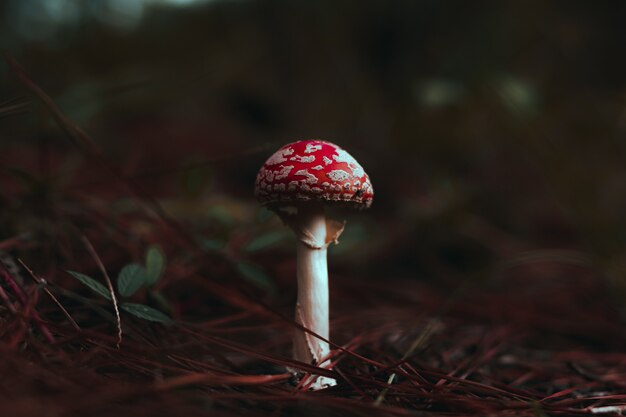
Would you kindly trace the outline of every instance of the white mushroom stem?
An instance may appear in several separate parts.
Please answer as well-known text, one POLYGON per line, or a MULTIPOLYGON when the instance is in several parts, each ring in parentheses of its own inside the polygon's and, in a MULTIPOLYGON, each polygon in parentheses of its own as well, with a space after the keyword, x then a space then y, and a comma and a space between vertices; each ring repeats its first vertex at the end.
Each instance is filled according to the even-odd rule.
MULTIPOLYGON (((327 250, 329 243, 335 241, 343 230, 343 224, 327 219, 323 205, 312 203, 305 207, 300 206, 294 214, 293 207, 282 211, 291 215, 281 214, 282 219, 294 230, 298 239, 297 248, 297 271, 298 293, 295 315, 296 322, 325 339, 329 340, 329 298, 327 256, 327 250)), ((328 356, 330 352, 330 348, 327 342, 312 334, 298 330, 294 336, 294 359, 322 367, 329 368, 328 356)), ((334 379, 325 377, 316 377, 311 385, 311 389, 318 389, 337 384, 334 379)))
MULTIPOLYGON (((297 244, 297 271, 298 293, 296 308, 296 321, 313 332, 326 339, 329 339, 329 301, 326 232, 326 219, 323 210, 320 212, 300 213, 301 224, 302 228, 297 244)), ((298 331, 295 336, 294 343, 294 355, 295 359, 308 363, 320 364, 323 357, 328 356, 330 351, 328 343, 308 333, 298 331)))

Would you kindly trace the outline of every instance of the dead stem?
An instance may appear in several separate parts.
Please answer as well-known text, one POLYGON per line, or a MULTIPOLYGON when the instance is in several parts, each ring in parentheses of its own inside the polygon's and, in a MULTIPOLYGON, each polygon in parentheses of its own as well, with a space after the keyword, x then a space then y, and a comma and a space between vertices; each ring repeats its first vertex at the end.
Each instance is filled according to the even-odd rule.
POLYGON ((110 293, 114 308, 116 317, 117 331, 117 341, 116 346, 119 350, 119 348, 122 342, 122 333, 121 318, 119 310, 116 296, 114 290, 112 282, 101 260, 90 241, 83 235, 81 235, 81 239, 87 249, 94 260, 98 266, 105 279, 110 293))
POLYGON ((66 309, 59 301, 50 291, 47 287, 47 283, 44 279, 37 276, 22 260, 18 258, 17 260, 23 268, 27 271, 29 275, 35 282, 37 284, 41 286, 45 292, 59 308, 61 310, 68 320, 76 330, 80 330, 80 327, 72 317, 66 309))

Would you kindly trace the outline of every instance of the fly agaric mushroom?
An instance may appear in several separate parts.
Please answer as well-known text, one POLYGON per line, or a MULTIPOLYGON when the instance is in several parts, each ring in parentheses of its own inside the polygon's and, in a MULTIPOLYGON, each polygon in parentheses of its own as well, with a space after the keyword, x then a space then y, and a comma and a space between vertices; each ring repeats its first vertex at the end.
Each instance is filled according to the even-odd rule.
MULTIPOLYGON (((302 326, 325 339, 329 339, 329 325, 327 251, 329 243, 336 242, 344 227, 344 223, 326 218, 325 205, 331 205, 362 209, 370 206, 373 199, 373 189, 369 178, 359 163, 347 152, 333 143, 317 140, 305 140, 284 145, 268 159, 258 173, 255 185, 255 195, 261 203, 277 213, 283 221, 295 232, 297 239, 297 272, 298 290, 295 319, 302 326)), ((294 337, 294 359, 324 367, 329 367, 328 358, 330 350, 327 342, 307 332, 297 331, 294 337)), ((313 380, 312 390, 336 384, 333 378, 320 377, 313 380)))

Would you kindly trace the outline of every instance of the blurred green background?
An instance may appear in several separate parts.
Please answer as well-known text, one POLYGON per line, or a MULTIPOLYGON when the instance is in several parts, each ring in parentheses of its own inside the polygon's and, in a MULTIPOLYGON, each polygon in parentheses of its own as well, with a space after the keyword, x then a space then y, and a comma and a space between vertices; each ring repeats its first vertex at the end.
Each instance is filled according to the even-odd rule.
MULTIPOLYGON (((545 257, 589 264, 618 284, 626 277, 626 95, 624 47, 626 43, 626 3, 618 1, 520 1, 350 0, 346 1, 236 0, 7 0, 0 2, 0 38, 4 51, 12 55, 68 116, 96 141, 106 156, 162 203, 168 212, 193 228, 203 223, 207 245, 239 245, 266 236, 253 250, 283 242, 275 227, 252 236, 246 222, 256 217, 258 206, 251 194, 257 169, 273 151, 288 141, 318 137, 341 144, 358 159, 372 178, 376 195, 372 209, 351 215, 342 244, 333 249, 332 268, 371 277, 396 276, 454 283, 466 277, 486 278, 507 262, 545 257)), ((32 223, 15 218, 35 213, 61 194, 86 196, 117 202, 125 196, 106 173, 86 162, 38 101, 30 96, 5 63, 0 67, 0 204, 4 206, 2 231, 6 238, 33 229, 32 223), (53 193, 37 194, 23 173, 55 184, 53 193)), ((262 256, 255 261, 271 269, 262 256)))

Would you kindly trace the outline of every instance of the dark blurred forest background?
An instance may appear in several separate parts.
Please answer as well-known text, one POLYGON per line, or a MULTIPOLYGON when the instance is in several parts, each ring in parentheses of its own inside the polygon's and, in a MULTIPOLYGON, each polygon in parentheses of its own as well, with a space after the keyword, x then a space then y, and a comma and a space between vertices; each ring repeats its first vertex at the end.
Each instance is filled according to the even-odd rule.
MULTIPOLYGON (((110 158, 158 199, 195 202, 172 210, 193 209, 198 216, 219 204, 253 208, 252 186, 256 170, 271 152, 286 142, 304 138, 321 138, 339 143, 356 156, 370 174, 376 189, 375 206, 347 229, 346 239, 361 247, 351 261, 361 263, 366 250, 369 261, 365 270, 437 279, 441 268, 463 273, 485 273, 496 261, 528 250, 552 248, 576 249, 600 262, 608 276, 623 278, 626 241, 626 94, 624 49, 626 5, 617 1, 397 1, 96 0, 8 0, 0 3, 2 49, 11 54, 74 122, 83 128, 110 158)), ((5 101, 1 122, 3 195, 5 199, 21 186, 11 178, 10 170, 49 170, 71 191, 107 190, 107 177, 80 160, 79 155, 39 103, 30 101, 6 64, 0 67, 0 100, 5 101), (46 158, 41 158, 40 146, 46 147, 46 158)))
MULTIPOLYGON (((246 262, 239 274, 266 296, 265 301, 290 313, 293 300, 293 241, 276 220, 267 225, 252 194, 255 174, 265 159, 283 144, 300 139, 318 138, 335 142, 351 152, 370 175, 376 195, 369 211, 347 214, 348 224, 340 245, 331 249, 330 259, 335 317, 341 317, 341 297, 361 297, 361 307, 375 304, 376 294, 336 288, 354 280, 402 288, 409 283, 453 290, 468 283, 504 286, 507 294, 518 292, 528 281, 577 286, 574 276, 584 275, 613 289, 615 312, 622 307, 626 285, 626 2, 563 0, 554 1, 328 0, 7 0, 0 2, 0 45, 69 118, 87 133, 122 178, 116 177, 78 148, 51 115, 50 106, 41 102, 4 61, 0 65, 0 239, 50 281, 67 288, 76 284, 62 269, 95 270, 92 259, 75 255, 81 251, 64 228, 66 216, 95 242, 107 266, 114 270, 132 257, 140 257, 148 243, 160 243, 173 265, 187 265, 186 251, 157 226, 155 217, 131 216, 139 209, 123 182, 129 180, 208 251, 218 252, 230 262, 246 262)), ((180 306, 176 318, 209 314, 194 303, 180 306)), ((216 268, 210 276, 222 282, 230 269, 216 268)), ((180 289, 169 294, 171 302, 193 290, 180 289)))

